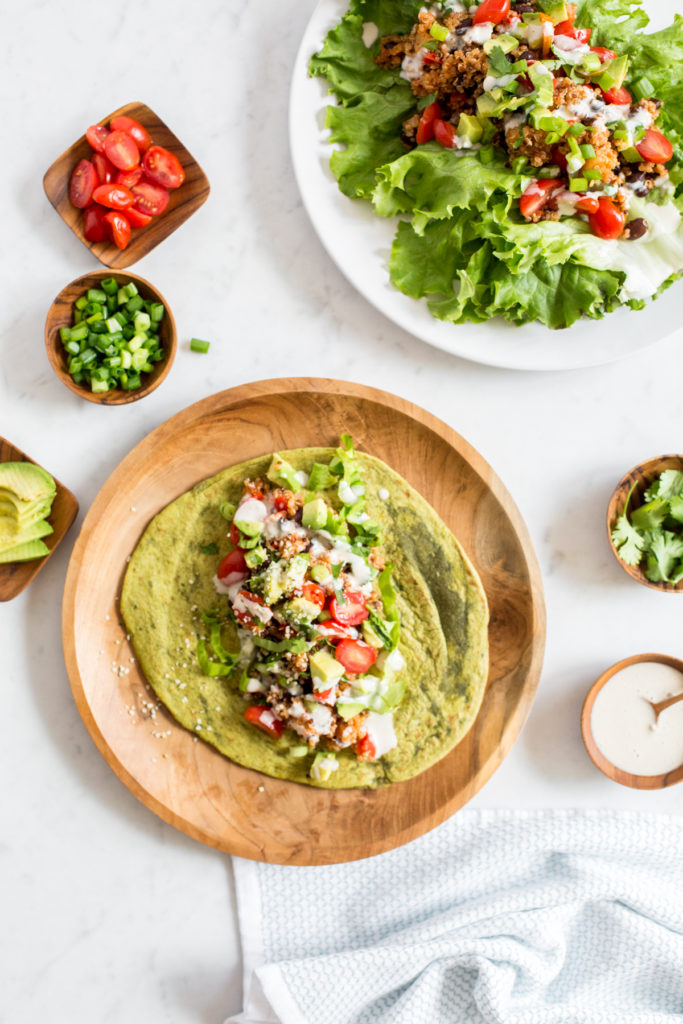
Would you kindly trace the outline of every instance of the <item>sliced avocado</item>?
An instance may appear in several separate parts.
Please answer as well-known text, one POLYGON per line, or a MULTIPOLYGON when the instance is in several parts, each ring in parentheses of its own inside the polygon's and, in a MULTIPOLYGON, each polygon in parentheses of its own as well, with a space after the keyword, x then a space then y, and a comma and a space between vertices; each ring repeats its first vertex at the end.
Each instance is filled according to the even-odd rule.
POLYGON ((476 115, 461 114, 458 122, 457 131, 457 135, 462 138, 467 138, 473 143, 477 142, 481 139, 483 132, 483 128, 481 122, 476 115))
POLYGON ((284 593, 285 585, 283 567, 283 563, 277 562, 273 562, 267 568, 263 574, 263 597, 267 604, 271 606, 278 602, 284 593))
POLYGON ((500 47, 505 54, 517 48, 520 44, 520 40, 510 34, 501 33, 484 42, 483 47, 485 53, 490 54, 495 47, 500 47))
POLYGON ((385 646, 382 640, 371 625, 369 620, 365 620, 362 624, 362 631, 364 640, 371 646, 377 649, 381 649, 385 646))
POLYGON ((6 462, 0 464, 0 486, 12 492, 20 499, 24 501, 33 501, 53 496, 56 492, 55 482, 51 476, 40 467, 28 462, 6 462))
POLYGON ((287 564, 284 573, 284 592, 287 593, 301 588, 309 563, 308 555, 302 554, 296 554, 287 564))
POLYGON ((263 529, 263 523, 259 521, 249 520, 241 520, 235 519, 233 524, 247 537, 252 538, 259 537, 263 529))
POLYGON ((328 508, 326 502, 320 497, 308 502, 303 506, 302 517, 302 523, 304 526, 314 530, 319 530, 323 529, 327 521, 328 508))
POLYGON ((289 462, 277 453, 274 453, 271 463, 266 475, 270 481, 281 486, 284 486, 295 492, 300 490, 302 485, 296 477, 296 472, 289 462))
POLYGON ((4 564, 12 562, 26 561, 42 557, 49 553, 49 549, 42 540, 37 539, 0 551, 0 563, 4 564))
POLYGON ((628 58, 624 56, 613 59, 603 66, 603 72, 597 80, 597 84, 603 91, 607 92, 613 89, 620 88, 625 80, 628 68, 628 58))
POLYGON ((15 496, 5 497, 0 492, 0 515, 11 517, 20 522, 34 521, 48 514, 51 509, 53 498, 49 497, 29 502, 22 501, 15 496))
POLYGON ((325 690, 336 683, 344 675, 344 668, 327 650, 321 650, 316 652, 309 657, 309 667, 315 690, 325 690))
POLYGON ((299 597, 286 602, 279 609, 287 622, 293 625, 312 622, 317 616, 320 610, 318 605, 303 598, 299 597))
POLYGON ((565 0, 537 0, 537 5, 540 11, 552 20, 553 24, 556 25, 566 20, 568 16, 565 0))
POLYGON ((368 704, 356 701, 348 701, 346 702, 339 700, 335 706, 336 713, 347 722, 361 712, 367 709, 367 705, 368 704))
POLYGON ((318 583, 325 583, 331 577, 331 573, 328 567, 322 564, 316 564, 311 567, 310 571, 310 575, 313 580, 318 583))
POLYGON ((620 155, 629 162, 639 162, 643 159, 636 148, 631 145, 620 151, 620 155))

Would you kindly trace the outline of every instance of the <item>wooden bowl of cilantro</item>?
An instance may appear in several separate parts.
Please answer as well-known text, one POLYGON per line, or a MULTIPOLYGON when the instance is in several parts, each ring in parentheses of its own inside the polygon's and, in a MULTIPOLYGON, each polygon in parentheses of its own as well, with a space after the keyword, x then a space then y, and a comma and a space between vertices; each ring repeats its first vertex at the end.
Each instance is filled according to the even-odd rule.
POLYGON ((611 547, 622 568, 636 581, 657 590, 671 592, 683 592, 683 455, 664 455, 649 460, 635 467, 622 478, 612 495, 607 511, 607 529, 611 547))

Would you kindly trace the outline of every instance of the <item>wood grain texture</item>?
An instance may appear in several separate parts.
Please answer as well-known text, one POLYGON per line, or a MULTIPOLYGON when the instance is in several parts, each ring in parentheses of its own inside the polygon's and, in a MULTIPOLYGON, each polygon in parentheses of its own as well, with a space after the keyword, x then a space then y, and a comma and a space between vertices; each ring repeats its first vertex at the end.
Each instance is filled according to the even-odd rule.
MULTIPOLYGON (((48 520, 53 529, 53 533, 43 539, 50 553, 40 558, 24 562, 0 564, 0 602, 8 601, 20 594, 45 565, 72 525, 78 512, 78 503, 72 493, 55 478, 56 493, 48 520)), ((31 462, 38 465, 27 455, 4 438, 0 437, 0 462, 31 462)))
POLYGON ((652 589, 673 593, 683 593, 683 581, 676 584, 663 581, 655 582, 648 579, 641 564, 630 566, 621 559, 612 541, 611 535, 618 518, 622 515, 631 487, 634 487, 629 503, 630 512, 643 504, 643 497, 646 490, 665 469, 683 470, 683 455, 674 454, 658 456, 638 465, 624 475, 612 494, 607 511, 606 522, 608 538, 612 552, 623 570, 636 581, 652 589))
POLYGON ((105 484, 87 516, 69 566, 63 605, 63 634, 66 663, 77 706, 101 754, 131 791, 166 821, 204 843, 243 857, 292 864, 321 864, 352 860, 374 855, 414 839, 442 822, 475 794, 507 755, 526 718, 538 684, 544 648, 545 618, 540 572, 524 523, 506 490, 486 462, 461 436, 429 413, 395 396, 360 385, 322 379, 297 378, 259 382, 222 392, 195 404, 158 427, 127 456, 105 484), (353 436, 358 448, 384 460, 427 498, 464 546, 480 574, 490 603, 490 674, 480 713, 466 738, 440 762, 412 780, 374 791, 326 791, 273 779, 230 762, 176 724, 152 694, 137 669, 120 620, 117 600, 128 557, 151 518, 164 506, 199 481, 225 467, 280 449, 335 444, 344 430, 353 436))
POLYGON ((65 286, 50 306, 45 325, 45 342, 48 359, 57 376, 67 388, 80 397, 97 404, 106 405, 120 405, 138 401, 154 391, 169 373, 177 351, 177 331, 174 316, 167 301, 160 291, 147 280, 131 272, 115 273, 108 271, 95 271, 81 276, 65 286), (142 387, 133 391, 115 389, 102 393, 93 393, 88 386, 76 383, 68 372, 68 356, 59 334, 60 328, 73 326, 74 302, 90 288, 99 288, 101 280, 113 276, 121 286, 133 281, 143 299, 163 303, 166 311, 158 333, 167 357, 155 364, 152 371, 141 375, 142 387))
POLYGON ((83 231, 83 211, 73 207, 69 197, 69 185, 72 172, 81 159, 91 159, 92 150, 84 134, 53 163, 44 176, 43 182, 46 195, 55 209, 83 244, 106 266, 117 269, 126 268, 145 256, 189 218, 208 198, 210 187, 208 180, 199 164, 161 118, 144 103, 132 102, 109 114, 98 123, 107 126, 114 116, 128 116, 138 121, 147 129, 153 144, 161 146, 174 153, 184 168, 186 177, 181 187, 170 191, 170 201, 165 211, 145 227, 133 231, 130 242, 126 249, 120 250, 110 242, 91 243, 85 237, 83 231))
POLYGON ((650 653, 630 656, 618 662, 600 676, 588 693, 582 709, 581 724, 583 740, 591 760, 606 776, 618 783, 632 788, 648 790, 661 789, 675 784, 683 780, 683 765, 667 773, 654 776, 641 776, 630 773, 616 767, 602 754, 593 737, 591 726, 591 717, 594 704, 598 694, 607 682, 618 672, 634 664, 646 662, 655 662, 667 665, 683 673, 683 661, 672 656, 650 653))

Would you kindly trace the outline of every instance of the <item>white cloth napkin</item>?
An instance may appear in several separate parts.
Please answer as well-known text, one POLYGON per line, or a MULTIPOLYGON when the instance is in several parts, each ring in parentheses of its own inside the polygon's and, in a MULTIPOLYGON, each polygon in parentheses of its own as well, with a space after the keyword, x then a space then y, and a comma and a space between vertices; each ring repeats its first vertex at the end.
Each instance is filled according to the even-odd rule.
POLYGON ((538 1024, 681 1024, 683 1020, 683 818, 613 811, 462 811, 428 835, 404 847, 364 861, 325 867, 285 867, 233 859, 244 957, 244 1011, 225 1024, 538 1024))

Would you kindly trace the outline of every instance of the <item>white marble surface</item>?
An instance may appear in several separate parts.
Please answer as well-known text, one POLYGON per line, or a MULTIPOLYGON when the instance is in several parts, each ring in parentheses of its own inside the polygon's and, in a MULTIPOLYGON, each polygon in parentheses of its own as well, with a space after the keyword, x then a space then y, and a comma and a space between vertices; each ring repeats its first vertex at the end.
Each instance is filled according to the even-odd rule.
MULTIPOLYGON (((547 655, 539 693, 527 726, 512 753, 475 802, 480 806, 614 806, 680 813, 683 789, 644 794, 614 786, 592 767, 581 744, 578 723, 582 699, 591 682, 610 663, 630 653, 652 650, 681 655, 680 599, 637 587, 619 568, 605 543, 604 512, 611 489, 625 470, 650 455, 683 450, 680 422, 681 336, 614 366, 540 376, 482 368, 428 348, 389 324, 350 288, 326 256, 303 211, 289 164, 286 116, 289 72, 313 0, 260 4, 140 0, 106 7, 79 0, 56 4, 27 0, 3 7, 2 61, 3 207, 0 289, 0 431, 65 482, 79 497, 82 515, 120 458, 151 429, 191 402, 222 388, 262 377, 315 374, 376 384, 420 403, 459 430, 494 466, 519 504, 537 548, 545 579, 548 611, 547 655), (186 225, 134 268, 158 284, 174 308, 182 344, 165 386, 141 403, 108 410, 80 401, 55 380, 44 353, 42 323, 51 300, 65 283, 96 264, 56 216, 42 192, 43 171, 90 122, 133 98, 145 101, 167 120, 205 168, 213 186, 209 202, 186 225), (208 357, 187 351, 192 335, 213 339, 208 357)), ((241 1004, 239 954, 229 860, 162 824, 123 787, 98 755, 71 700, 60 644, 60 596, 77 525, 56 555, 23 595, 0 608, 0 649, 3 655, 2 776, 2 1021, 18 1024, 47 1020, 124 1024, 132 1021, 215 1024, 241 1004)))

